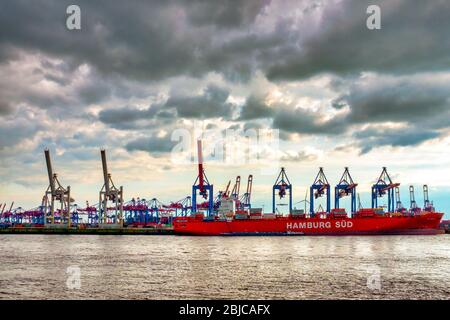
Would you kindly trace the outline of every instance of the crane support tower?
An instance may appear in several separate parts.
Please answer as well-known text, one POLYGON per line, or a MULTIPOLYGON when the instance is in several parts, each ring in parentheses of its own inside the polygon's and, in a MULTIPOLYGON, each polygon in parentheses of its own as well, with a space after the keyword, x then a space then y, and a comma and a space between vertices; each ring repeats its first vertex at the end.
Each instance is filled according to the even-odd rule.
POLYGON ((425 209, 430 206, 431 203, 430 203, 428 191, 428 187, 427 185, 423 185, 424 204, 424 209, 425 209))
POLYGON ((275 213, 276 211, 276 192, 278 189, 278 195, 280 199, 284 198, 285 197, 287 192, 288 192, 289 200, 288 206, 289 210, 289 215, 292 211, 292 185, 289 180, 286 174, 285 169, 283 166, 273 186, 272 201, 272 212, 275 213))
POLYGON ((401 201, 400 193, 400 189, 399 187, 395 187, 395 191, 396 207, 396 211, 398 212, 402 212, 404 209, 403 205, 401 201))
POLYGON ((421 212, 422 210, 417 204, 416 200, 415 199, 415 190, 413 185, 412 184, 409 188, 410 194, 410 213, 411 215, 415 215, 421 212))
POLYGON ((181 215, 183 216, 187 216, 190 212, 191 214, 192 208, 192 200, 191 196, 187 196, 187 197, 179 201, 179 202, 181 205, 181 215))
POLYGON ((378 208, 378 198, 380 198, 387 194, 388 198, 388 202, 387 209, 388 212, 395 212, 395 204, 394 189, 400 185, 399 183, 393 183, 387 171, 386 167, 383 167, 382 172, 379 177, 376 183, 372 185, 372 208, 378 208))
POLYGON ((315 214, 314 205, 314 200, 326 194, 326 212, 330 212, 331 199, 330 194, 330 185, 325 175, 322 167, 320 167, 319 171, 316 177, 314 182, 310 188, 310 214, 313 218, 315 214))
POLYGON ((50 152, 47 148, 44 151, 49 181, 49 185, 43 197, 42 206, 44 213, 44 224, 48 227, 71 227, 72 225, 70 207, 70 203, 74 201, 70 196, 70 186, 64 188, 59 181, 57 173, 54 173, 51 161, 50 152))
POLYGON ((214 199, 213 189, 213 185, 209 183, 208 179, 207 179, 203 165, 202 145, 202 141, 198 139, 197 143, 198 159, 198 175, 192 187, 192 208, 193 212, 197 212, 199 206, 197 200, 197 193, 203 197, 207 202, 206 204, 208 217, 213 214, 214 199))
POLYGON ((415 193, 414 186, 412 185, 409 186, 410 200, 410 209, 413 210, 417 209, 417 203, 415 199, 415 193))
POLYGON ((157 223, 159 223, 161 218, 161 214, 164 213, 164 204, 156 198, 152 198, 151 200, 147 202, 147 205, 149 209, 150 213, 150 222, 157 223))
POLYGON ((428 185, 423 185, 424 204, 424 211, 428 211, 432 212, 436 210, 435 209, 432 201, 429 200, 428 185))
POLYGON ((249 175, 248 177, 247 184, 246 192, 241 196, 240 201, 240 208, 243 210, 252 208, 251 207, 251 197, 252 191, 253 175, 249 175))
POLYGON ((339 208, 339 202, 340 198, 350 195, 351 197, 351 213, 355 213, 357 211, 356 206, 356 188, 357 184, 355 183, 354 182, 351 176, 347 167, 346 167, 344 172, 339 182, 338 183, 335 187, 335 208, 339 208))
POLYGON ((123 207, 124 203, 123 198, 123 188, 121 185, 118 189, 114 184, 107 167, 106 151, 102 149, 101 154, 102 165, 103 171, 104 183, 99 193, 99 208, 98 223, 100 227, 123 227, 123 207))

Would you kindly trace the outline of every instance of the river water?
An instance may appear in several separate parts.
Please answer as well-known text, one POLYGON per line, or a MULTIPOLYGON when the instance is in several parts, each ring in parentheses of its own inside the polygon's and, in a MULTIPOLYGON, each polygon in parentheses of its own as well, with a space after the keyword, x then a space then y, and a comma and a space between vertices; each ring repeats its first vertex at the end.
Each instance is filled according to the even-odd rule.
POLYGON ((426 236, 298 237, 192 237, 170 236, 103 236, 81 235, 0 235, 0 299, 252 299, 434 299, 450 299, 450 235, 426 236))

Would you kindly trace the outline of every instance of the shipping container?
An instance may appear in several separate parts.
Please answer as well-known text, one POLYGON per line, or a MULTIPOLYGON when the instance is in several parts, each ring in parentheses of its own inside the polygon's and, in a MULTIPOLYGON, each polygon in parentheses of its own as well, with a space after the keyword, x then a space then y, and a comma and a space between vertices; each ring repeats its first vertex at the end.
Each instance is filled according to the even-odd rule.
POLYGON ((302 209, 294 209, 291 211, 291 215, 301 215, 305 214, 304 210, 302 209))
POLYGON ((304 219, 306 218, 306 214, 302 213, 304 214, 291 214, 287 217, 294 219, 304 219))
POLYGON ((258 213, 250 213, 250 216, 262 216, 262 213, 260 212, 258 213))

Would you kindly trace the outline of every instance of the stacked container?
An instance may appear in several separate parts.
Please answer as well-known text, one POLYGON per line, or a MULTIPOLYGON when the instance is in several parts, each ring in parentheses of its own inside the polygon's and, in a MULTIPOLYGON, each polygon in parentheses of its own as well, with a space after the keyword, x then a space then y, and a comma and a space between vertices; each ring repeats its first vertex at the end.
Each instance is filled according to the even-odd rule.
POLYGON ((304 210, 300 209, 293 209, 290 213, 289 218, 296 219, 301 219, 306 218, 306 214, 305 214, 304 210))
POLYGON ((245 210, 236 210, 234 217, 237 220, 241 220, 248 219, 248 212, 245 210))
POLYGON ((252 208, 249 210, 250 218, 251 219, 261 219, 262 215, 262 208, 252 208))
POLYGON ((347 218, 347 213, 344 208, 336 208, 331 210, 330 215, 331 218, 347 218))

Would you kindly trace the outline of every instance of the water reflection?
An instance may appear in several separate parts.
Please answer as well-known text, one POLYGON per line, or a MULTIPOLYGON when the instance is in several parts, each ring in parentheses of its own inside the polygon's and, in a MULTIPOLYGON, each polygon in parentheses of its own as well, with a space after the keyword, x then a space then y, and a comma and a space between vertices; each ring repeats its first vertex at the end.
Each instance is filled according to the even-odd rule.
POLYGON ((102 236, 50 235, 1 235, 0 240, 0 298, 53 299, 80 299, 107 298, 149 299, 272 298, 276 299, 385 298, 427 298, 450 299, 450 237, 444 235, 434 236, 322 237, 187 237, 165 236, 102 236), (81 289, 71 291, 66 285, 67 277, 66 268, 75 265, 81 268, 81 289), (368 278, 378 272, 382 289, 377 290, 368 287, 368 278))

